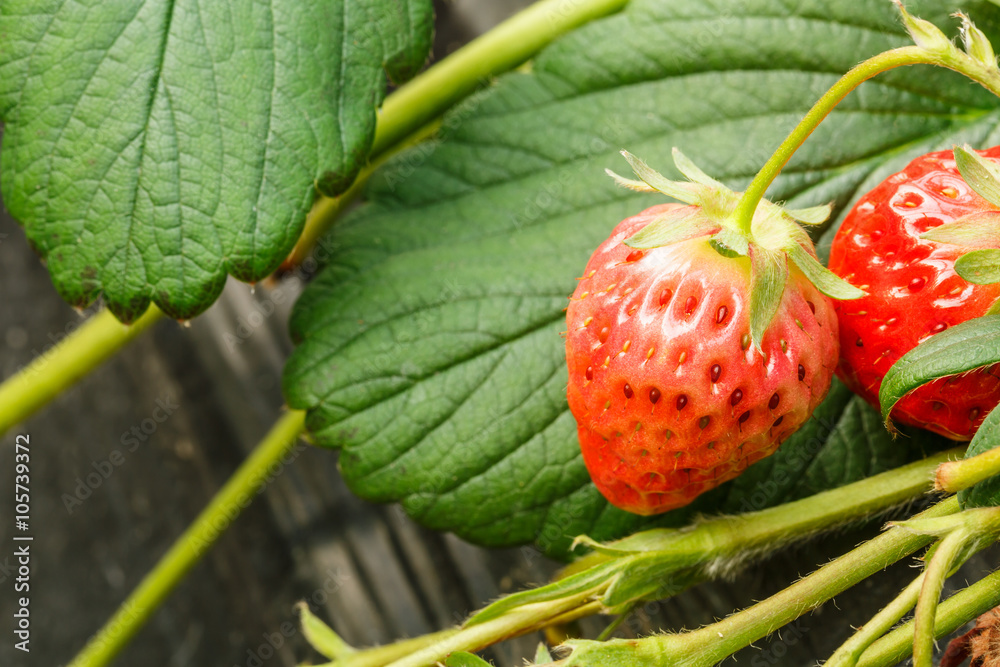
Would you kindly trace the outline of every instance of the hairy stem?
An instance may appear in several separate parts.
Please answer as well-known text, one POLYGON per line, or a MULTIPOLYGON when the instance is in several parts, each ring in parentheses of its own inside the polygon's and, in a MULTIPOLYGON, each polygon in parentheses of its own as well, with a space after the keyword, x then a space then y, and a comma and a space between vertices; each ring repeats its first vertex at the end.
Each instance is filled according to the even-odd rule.
POLYGON ((935 53, 918 46, 907 46, 884 52, 861 63, 850 70, 821 97, 777 149, 757 174, 744 192, 735 213, 737 225, 745 232, 749 234, 754 213, 766 191, 794 153, 844 97, 865 81, 888 70, 903 66, 922 64, 936 65, 957 71, 978 82, 996 95, 1000 96, 1000 81, 986 73, 982 68, 960 53, 935 53))
POLYGON ((862 654, 879 638, 887 632, 916 604, 925 575, 921 573, 891 602, 863 626, 849 639, 824 663, 824 667, 855 667, 862 654))
POLYGON ((946 462, 941 465, 936 472, 935 485, 937 489, 951 493, 956 493, 996 475, 1000 475, 1000 445, 992 449, 967 459, 946 462))
MULTIPOLYGON (((628 654, 635 659, 629 663, 641 667, 668 665, 679 667, 711 667, 738 650, 771 633, 876 572, 930 543, 935 538, 894 527, 793 584, 770 598, 710 625, 691 632, 651 637, 639 640, 617 640, 605 643, 593 642, 576 642, 568 664, 578 667, 619 663, 628 654)), ((959 511, 957 500, 952 497, 925 511, 920 517, 945 516, 959 511)))
POLYGON ((122 324, 106 309, 100 311, 50 349, 43 353, 0 385, 0 434, 26 419, 89 373, 165 315, 152 303, 145 314, 129 326, 122 324))
POLYGON ((924 581, 919 594, 915 616, 914 631, 914 648, 913 659, 914 667, 932 667, 935 618, 938 603, 945 580, 952 568, 953 563, 959 556, 968 537, 964 532, 959 530, 948 535, 939 543, 935 552, 926 567, 924 581))
MULTIPOLYGON (((969 621, 979 616, 1000 604, 1000 569, 960 591, 945 601, 938 605, 934 627, 934 637, 939 638, 953 632, 969 621)), ((914 634, 914 624, 912 620, 896 628, 875 643, 863 653, 857 667, 891 667, 906 659, 912 650, 914 634)))
MULTIPOLYGON (((617 12, 627 4, 627 0, 540 0, 461 48, 425 71, 387 97, 379 114, 369 159, 379 159, 389 150, 407 140, 412 143, 416 139, 412 135, 483 85, 493 76, 518 66, 561 35, 592 20, 617 12)), ((349 191, 334 199, 320 198, 308 218, 302 236, 283 266, 286 271, 306 258, 317 241, 331 225, 346 203, 356 196, 371 173, 370 168, 349 191)))
POLYGON ((117 611, 93 637, 71 663, 69 667, 96 667, 107 665, 143 626, 183 577, 202 557, 256 495, 264 491, 270 480, 272 465, 283 465, 283 460, 297 441, 304 427, 305 413, 301 411, 290 411, 278 421, 191 525, 177 540, 117 611))

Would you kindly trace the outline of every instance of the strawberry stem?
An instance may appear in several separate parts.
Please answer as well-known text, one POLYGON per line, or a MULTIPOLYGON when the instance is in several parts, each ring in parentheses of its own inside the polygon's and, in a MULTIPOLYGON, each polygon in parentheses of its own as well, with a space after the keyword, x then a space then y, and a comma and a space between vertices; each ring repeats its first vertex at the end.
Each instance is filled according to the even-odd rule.
POLYGON ((734 215, 739 228, 749 235, 753 217, 759 203, 770 185, 794 153, 842 99, 863 82, 883 72, 902 66, 921 64, 934 65, 951 69, 972 79, 1000 97, 1000 73, 991 47, 983 34, 963 15, 959 15, 963 22, 963 37, 966 42, 967 53, 958 48, 933 24, 910 16, 897 0, 903 21, 917 45, 898 48, 877 55, 855 66, 821 97, 778 148, 757 174, 743 194, 734 215))
POLYGON ((887 70, 902 66, 918 64, 937 64, 924 49, 916 46, 908 46, 885 52, 861 63, 850 70, 820 98, 777 149, 757 174, 744 192, 737 207, 735 214, 739 228, 749 235, 753 217, 759 203, 768 188, 795 152, 843 98, 863 82, 887 70))
POLYGON ((146 576, 136 589, 74 659, 68 667, 100 667, 109 664, 144 625, 185 575, 201 558, 256 496, 266 488, 273 466, 280 463, 297 442, 304 428, 305 411, 288 411, 273 427, 194 521, 146 576))
POLYGON ((29 417, 108 359, 165 315, 155 305, 151 305, 145 314, 130 325, 121 324, 108 310, 101 310, 55 345, 38 356, 28 365, 0 384, 0 434, 29 417))

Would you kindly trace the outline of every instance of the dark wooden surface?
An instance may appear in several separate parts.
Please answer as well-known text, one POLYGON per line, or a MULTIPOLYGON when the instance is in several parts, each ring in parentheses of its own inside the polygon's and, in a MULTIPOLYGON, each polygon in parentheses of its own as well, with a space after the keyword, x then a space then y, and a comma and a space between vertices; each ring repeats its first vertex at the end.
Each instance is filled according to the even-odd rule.
MULTIPOLYGON (((220 487, 281 411, 280 369, 291 346, 285 330, 287 312, 300 285, 295 277, 279 285, 280 304, 273 289, 231 283, 219 303, 188 327, 164 321, 39 414, 1 438, 0 469, 0 666, 64 665, 136 585, 220 487), (12 621, 15 597, 10 573, 13 439, 17 433, 30 434, 32 447, 32 652, 27 655, 13 649, 12 621), (146 440, 133 448, 125 435, 134 427, 149 426, 158 403, 177 406, 146 440), (105 477, 100 474, 116 449, 124 460, 105 477), (253 332, 240 336, 241 323, 253 332)), ((368 505, 351 495, 337 474, 336 453, 304 447, 195 568, 120 657, 116 665, 287 666, 318 659, 294 628, 293 604, 304 598, 353 645, 364 646, 447 627, 498 595, 546 580, 558 566, 530 549, 484 550, 414 525, 397 507, 368 505)), ((6 378, 83 320, 62 302, 16 224, 4 213, 0 218, 0 375, 6 378)), ((670 601, 648 603, 619 628, 618 637, 700 626, 774 592, 875 532, 870 526, 802 546, 749 569, 733 581, 703 585, 670 601)), ((848 624, 860 625, 916 573, 906 564, 866 583, 736 657, 735 664, 803 666, 829 654, 849 632, 848 624)), ((540 638, 535 636, 506 643, 483 654, 498 665, 522 665, 540 638)), ((467 38, 461 17, 442 9, 445 34, 439 38, 439 53, 467 38)), ((955 586, 996 564, 995 550, 952 579, 955 586)), ((579 629, 593 637, 608 619, 589 619, 579 629)))

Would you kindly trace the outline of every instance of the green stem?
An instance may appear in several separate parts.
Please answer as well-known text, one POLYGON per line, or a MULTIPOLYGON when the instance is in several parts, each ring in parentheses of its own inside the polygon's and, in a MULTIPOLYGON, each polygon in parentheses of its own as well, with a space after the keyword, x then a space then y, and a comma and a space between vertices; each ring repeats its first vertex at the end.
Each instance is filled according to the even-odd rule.
POLYGON ((914 632, 914 646, 913 661, 914 667, 932 667, 933 657, 934 630, 936 610, 944 582, 963 549, 968 536, 964 531, 956 530, 941 540, 933 556, 925 569, 925 578, 919 594, 915 615, 914 632))
POLYGON ((855 667, 862 654, 878 639, 886 633, 916 604, 925 575, 921 573, 888 605, 872 618, 849 639, 824 663, 824 667, 855 667))
MULTIPOLYGON (((948 635, 973 619, 1000 605, 1000 569, 952 596, 938 606, 934 626, 934 637, 938 638, 948 635)), ((914 625, 913 620, 898 627, 871 646, 861 657, 857 667, 891 667, 906 659, 911 652, 914 635, 914 625)))
POLYGON ((26 419, 94 369, 165 315, 155 305, 151 305, 145 314, 130 325, 123 325, 107 310, 100 311, 50 349, 38 356, 28 365, 0 384, 0 434, 26 419))
POLYGON ((304 427, 305 413, 301 411, 290 411, 280 419, 191 525, 178 539, 120 608, 92 638, 68 667, 96 667, 107 665, 140 629, 183 577, 201 558, 255 496, 265 489, 273 473, 272 466, 283 464, 282 460, 295 444, 304 427))
MULTIPOLYGON (((659 531, 668 541, 662 545, 650 542, 644 546, 649 551, 660 549, 676 552, 686 550, 693 559, 713 559, 735 557, 764 548, 773 551, 793 540, 852 522, 912 500, 930 490, 931 475, 938 465, 962 450, 952 449, 904 466, 837 488, 821 492, 806 498, 763 510, 735 516, 724 516, 707 519, 698 524, 696 530, 680 531, 680 540, 676 537, 677 531, 659 531)), ((563 575, 569 576, 613 559, 611 555, 594 551, 564 568, 563 575)), ((622 542, 636 539, 641 533, 622 542)), ((651 535, 658 534, 655 530, 646 532, 651 535)))
POLYGON ((379 115, 371 155, 378 155, 387 148, 394 145, 465 97, 494 75, 508 70, 521 64, 559 36, 583 24, 619 11, 627 4, 627 0, 540 0, 461 48, 398 89, 386 98, 379 115))
POLYGON ((941 465, 936 472, 935 485, 937 489, 951 493, 956 493, 996 475, 1000 475, 1000 445, 992 449, 970 458, 947 462, 941 465))
MULTIPOLYGON (((620 663, 644 667, 667 665, 674 667, 711 667, 738 650, 770 634, 874 573, 912 553, 930 542, 935 538, 894 527, 788 587, 770 598, 730 616, 723 620, 691 632, 651 637, 639 640, 616 640, 602 644, 597 642, 577 642, 568 664, 581 666, 612 664, 631 653, 635 660, 620 663)), ((958 501, 952 497, 925 511, 920 517, 945 516, 959 511, 958 501)))
MULTIPOLYGON (((380 111, 369 159, 384 158, 389 150, 418 140, 421 129, 487 82, 492 77, 520 65, 558 37, 581 25, 621 10, 629 0, 541 0, 515 15, 453 53, 425 71, 387 97, 380 111)), ((342 210, 360 191, 373 170, 367 168, 347 192, 335 198, 319 198, 307 221, 302 236, 282 268, 288 270, 302 262, 342 210)))
POLYGON ((782 143, 757 174, 744 192, 735 212, 736 223, 742 231, 749 234, 754 213, 769 186, 795 152, 841 100, 863 82, 881 73, 897 67, 920 64, 936 65, 948 68, 965 75, 981 84, 996 95, 1000 96, 1000 81, 988 75, 982 66, 977 64, 960 52, 944 54, 931 52, 918 46, 907 46, 884 52, 861 63, 850 70, 821 97, 782 143))

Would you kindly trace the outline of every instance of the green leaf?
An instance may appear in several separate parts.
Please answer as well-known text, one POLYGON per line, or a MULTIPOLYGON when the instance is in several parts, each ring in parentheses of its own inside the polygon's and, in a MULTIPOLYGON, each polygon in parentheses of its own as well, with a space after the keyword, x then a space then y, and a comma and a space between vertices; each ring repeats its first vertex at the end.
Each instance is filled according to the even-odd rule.
POLYGON ((953 244, 974 248, 993 248, 1000 247, 1000 211, 979 211, 961 217, 952 222, 941 225, 921 234, 919 238, 953 244))
POLYGON ((843 300, 857 299, 865 295, 864 291, 855 287, 823 266, 817 259, 804 248, 797 244, 793 244, 787 251, 789 257, 815 286, 823 293, 832 298, 843 300))
POLYGON ((486 661, 474 654, 460 651, 461 652, 452 653, 444 662, 445 667, 491 667, 491 663, 486 661))
POLYGON ((660 247, 695 238, 712 234, 718 231, 720 227, 719 223, 711 221, 701 214, 701 208, 693 206, 687 206, 671 210, 657 217, 644 228, 623 242, 630 247, 644 249, 660 247))
POLYGON ((958 259, 955 264, 956 272, 967 281, 977 284, 990 284, 1000 282, 1000 249, 983 249, 969 252, 958 259))
POLYGON ((891 410, 900 399, 910 392, 927 383, 940 378, 967 372, 1000 362, 1000 315, 988 315, 955 325, 929 338, 905 354, 892 366, 883 379, 879 395, 883 420, 889 424, 891 410))
POLYGON ((309 645, 322 655, 331 660, 337 660, 344 659, 358 651, 347 644, 334 630, 312 613, 307 604, 303 602, 296 605, 300 615, 300 621, 303 633, 309 645))
MULTIPOLYGON (((840 0, 813 5, 765 0, 705 4, 697 0, 633 0, 622 14, 590 23, 546 48, 529 71, 502 76, 490 93, 449 116, 439 142, 400 156, 371 178, 365 204, 334 228, 323 244, 326 266, 300 298, 290 323, 297 346, 285 370, 284 389, 289 405, 309 410, 308 427, 319 445, 339 448, 343 477, 355 492, 375 502, 397 502, 422 524, 491 546, 529 543, 561 559, 577 534, 605 542, 642 528, 685 525, 696 514, 738 508, 759 489, 725 485, 679 510, 646 519, 611 508, 592 485, 579 453, 575 422, 567 409, 563 311, 588 258, 619 221, 667 198, 620 188, 603 170, 621 168, 621 147, 666 169, 664 179, 682 178, 668 158, 674 145, 726 186, 739 191, 823 91, 864 57, 911 42, 890 2, 840 0)), ((840 216, 856 197, 922 153, 968 142, 978 146, 1000 143, 998 99, 954 73, 933 67, 907 67, 885 74, 848 96, 789 163, 768 192, 793 210, 833 203, 833 216, 840 216)), ((829 416, 830 433, 805 427, 778 450, 734 481, 749 480, 788 451, 787 476, 817 489, 913 456, 920 447, 941 447, 944 439, 891 441, 873 410, 844 399, 829 416)), ((910 9, 953 30, 958 3, 925 2, 910 9)), ((963 4, 992 37, 1000 23, 1000 10, 982 3, 963 4)))
POLYGON ((755 347, 760 350, 764 335, 780 305, 788 273, 786 256, 780 252, 774 251, 752 244, 749 253, 751 261, 750 310, 750 327, 751 339, 755 347))
POLYGON ((1000 167, 995 162, 985 159, 973 150, 971 146, 967 145, 963 147, 955 146, 953 150, 957 166, 962 177, 971 188, 984 199, 996 206, 1000 206, 1000 167))
POLYGON ((385 72, 398 82, 416 73, 426 60, 433 26, 430 0, 358 0, 343 4, 281 0, 271 3, 119 0, 85 4, 48 0, 9 0, 0 11, 0 116, 6 123, 0 160, 4 203, 25 228, 29 240, 45 260, 57 290, 70 303, 83 307, 102 293, 110 310, 126 322, 143 314, 151 300, 173 317, 190 318, 207 308, 221 292, 228 273, 244 281, 258 281, 274 271, 296 241, 314 197, 314 182, 329 193, 345 190, 363 164, 373 136, 376 109, 386 90, 385 72))
MULTIPOLYGON (((959 492, 957 496, 963 509, 970 507, 983 507, 1000 506, 1000 474, 980 482, 972 487, 959 492)), ((965 458, 970 458, 1000 446, 1000 409, 995 408, 986 417, 974 436, 965 454, 965 458)))

